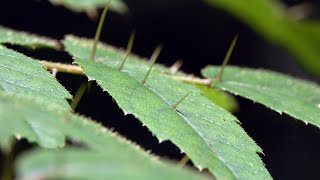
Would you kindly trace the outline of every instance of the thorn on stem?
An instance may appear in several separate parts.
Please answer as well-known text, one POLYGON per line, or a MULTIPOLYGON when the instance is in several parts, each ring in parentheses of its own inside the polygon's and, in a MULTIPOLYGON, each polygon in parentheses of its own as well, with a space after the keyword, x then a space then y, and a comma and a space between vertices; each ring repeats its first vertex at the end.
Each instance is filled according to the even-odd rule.
POLYGON ((103 25, 106 17, 111 0, 109 0, 103 11, 97 28, 94 41, 90 56, 90 61, 93 62, 94 62, 96 52, 97 44, 99 40, 102 30, 103 25))
POLYGON ((154 66, 156 58, 152 63, 147 73, 144 78, 140 83, 143 85, 144 85, 148 77, 149 76, 153 66, 154 66))
POLYGON ((238 33, 233 39, 231 45, 230 45, 225 57, 223 63, 221 67, 218 75, 216 79, 218 80, 216 81, 221 81, 224 70, 229 61, 235 46, 238 39, 238 35, 239 37, 238 33))
POLYGON ((155 63, 161 52, 162 48, 161 44, 160 46, 159 44, 154 51, 149 61, 151 62, 151 65, 147 73, 144 78, 140 83, 143 85, 144 85, 148 77, 149 76, 153 66, 154 66, 155 63))
POLYGON ((188 163, 189 159, 189 158, 186 154, 178 163, 178 167, 182 167, 184 166, 188 163))
POLYGON ((171 73, 175 74, 181 67, 183 65, 183 61, 179 59, 179 60, 176 61, 170 68, 171 73))
POLYGON ((55 79, 58 72, 58 69, 57 68, 53 68, 51 69, 52 75, 55 79))
POLYGON ((150 58, 149 62, 153 62, 156 61, 156 60, 159 56, 162 50, 162 45, 161 44, 157 46, 154 51, 151 57, 150 58))
POLYGON ((132 50, 135 37, 135 31, 132 31, 130 35, 129 40, 127 46, 127 50, 123 60, 119 68, 117 69, 120 71, 122 70, 125 63, 132 50))
POLYGON ((188 96, 193 92, 191 91, 182 98, 174 105, 173 104, 172 108, 174 111, 180 103, 188 97, 186 96, 188 96))
POLYGON ((90 83, 86 81, 84 81, 80 86, 75 95, 74 96, 73 100, 70 105, 72 110, 75 111, 75 110, 83 96, 86 91, 89 87, 89 85, 90 83))

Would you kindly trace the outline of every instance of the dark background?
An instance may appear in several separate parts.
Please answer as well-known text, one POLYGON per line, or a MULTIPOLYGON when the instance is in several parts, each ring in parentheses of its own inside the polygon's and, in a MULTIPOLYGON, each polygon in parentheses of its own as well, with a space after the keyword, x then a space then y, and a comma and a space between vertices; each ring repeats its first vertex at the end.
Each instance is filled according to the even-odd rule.
MULTIPOLYGON (((164 48, 158 62, 168 65, 172 64, 178 59, 183 59, 184 63, 182 70, 199 76, 200 70, 208 64, 220 64, 234 35, 239 33, 240 37, 230 63, 236 65, 271 69, 302 78, 318 81, 303 71, 290 55, 284 50, 267 42, 244 24, 223 11, 209 7, 198 0, 125 0, 129 7, 130 13, 124 16, 113 13, 108 14, 101 40, 119 47, 125 47, 131 30, 136 30, 137 34, 133 52, 143 56, 149 57, 157 44, 162 43, 164 48)), ((263 106, 238 97, 240 110, 234 114, 240 119, 244 128, 264 151, 262 158, 267 168, 275 179, 320 179, 320 130, 310 125, 306 125, 286 115, 281 115, 263 106)), ((0 25, 43 35, 58 39, 62 39, 67 34, 73 34, 93 38, 97 24, 97 19, 91 19, 84 13, 74 13, 62 7, 55 7, 46 1, 26 0, 1 0, 0 9, 0 25)), ((178 160, 183 156, 175 146, 168 142, 159 144, 147 129, 141 126, 140 122, 131 116, 124 116, 121 110, 114 103, 107 93, 103 93, 99 87, 94 84, 91 93, 84 96, 76 112, 93 118, 109 127, 113 127, 117 131, 158 155, 178 160)), ((72 58, 65 53, 46 50, 29 51, 23 48, 13 47, 22 52, 35 58, 66 62, 72 62, 72 58)), ((70 91, 74 93, 85 78, 66 74, 58 74, 58 80, 70 91)), ((314 1, 308 1, 314 4, 315 10, 313 18, 317 18, 319 14, 319 3, 314 1)), ((289 7, 305 1, 299 0, 286 0, 285 2, 289 7)))

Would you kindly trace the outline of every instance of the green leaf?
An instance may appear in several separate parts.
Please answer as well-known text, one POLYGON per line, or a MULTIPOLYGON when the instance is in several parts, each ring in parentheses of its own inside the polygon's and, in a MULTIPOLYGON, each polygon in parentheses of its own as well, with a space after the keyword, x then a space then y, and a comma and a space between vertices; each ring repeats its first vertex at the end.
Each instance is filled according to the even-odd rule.
MULTIPOLYGON (((80 12, 87 11, 87 12, 96 10, 98 8, 102 8, 107 5, 108 1, 109 0, 50 0, 50 2, 56 5, 62 5, 76 12, 80 12)), ((123 14, 127 12, 129 10, 128 9, 125 3, 121 0, 111 0, 110 7, 110 9, 116 12, 123 14)))
POLYGON ((166 164, 162 163, 143 154, 140 154, 136 152, 130 153, 126 150, 124 153, 124 147, 114 144, 114 146, 105 148, 105 152, 99 153, 77 149, 68 149, 57 151, 40 150, 27 153, 19 158, 17 167, 18 169, 18 179, 96 179, 117 179, 121 180, 126 179, 134 180, 135 179, 139 180, 143 179, 147 180, 152 179, 158 180, 169 179, 179 179, 192 180, 209 179, 195 173, 190 170, 183 169, 168 163, 166 164))
POLYGON ((192 84, 196 87, 201 90, 203 96, 204 96, 214 103, 226 110, 230 112, 233 112, 237 110, 238 109, 238 105, 236 99, 232 96, 220 90, 206 85, 198 84, 192 84))
POLYGON ((273 0, 246 0, 245 2, 237 0, 204 0, 215 6, 225 10, 237 17, 263 36, 270 41, 285 48, 298 58, 300 64, 302 64, 305 69, 320 77, 320 63, 319 59, 320 55, 320 48, 319 44, 320 40, 320 26, 319 22, 309 21, 296 21, 293 17, 288 15, 287 11, 279 4, 280 2, 273 0))
POLYGON ((67 103, 66 98, 72 98, 68 91, 66 91, 64 87, 55 80, 50 73, 46 71, 40 63, 24 55, 9 49, 1 45, 0 46, 0 85, 1 89, 0 90, 8 93, 28 95, 33 96, 37 96, 42 98, 42 100, 46 101, 49 106, 54 106, 59 107, 63 109, 70 109, 68 102, 67 103))
POLYGON ((38 144, 42 147, 51 148, 58 148, 64 146, 66 137, 79 141, 88 146, 92 150, 70 150, 48 151, 43 150, 26 155, 19 161, 18 170, 19 179, 33 179, 49 177, 54 178, 62 177, 67 178, 105 179, 107 178, 130 176, 149 177, 162 175, 171 179, 200 179, 203 177, 193 172, 181 169, 175 168, 170 163, 164 164, 159 162, 150 155, 141 150, 134 145, 124 140, 109 132, 103 127, 88 119, 74 115, 71 112, 47 107, 45 102, 38 98, 15 95, 10 95, 0 92, 0 124, 7 126, 0 126, 0 135, 1 139, 0 143, 6 142, 9 137, 16 136, 18 139, 25 138, 30 142, 34 142, 38 144))
POLYGON ((49 38, 27 33, 25 32, 17 31, 7 28, 0 26, 0 43, 5 44, 3 43, 9 44, 18 45, 26 47, 33 49, 40 48, 48 48, 59 49, 60 47, 59 42, 55 40, 49 38))
MULTIPOLYGON (((212 85, 217 88, 224 90, 262 104, 280 113, 284 112, 289 115, 303 121, 307 124, 310 123, 320 128, 320 87, 316 84, 284 75, 275 72, 264 70, 256 70, 247 68, 231 67, 227 67, 224 72, 221 82, 213 80, 212 85)), ((209 66, 202 71, 203 77, 214 79, 218 73, 220 67, 216 66, 209 66)))
POLYGON ((262 151, 237 123, 238 121, 233 115, 216 105, 201 95, 201 91, 193 86, 175 80, 164 74, 156 67, 151 73, 145 85, 138 83, 143 79, 151 63, 144 62, 136 56, 129 56, 128 60, 121 72, 117 70, 125 54, 124 52, 116 50, 108 46, 102 45, 98 46, 95 63, 89 62, 90 50, 93 41, 88 41, 74 37, 68 36, 64 42, 67 51, 76 57, 76 62, 83 68, 86 75, 92 80, 96 80, 98 84, 112 96, 123 111, 127 114, 132 114, 136 117, 153 132, 160 141, 169 140, 175 144, 184 152, 188 155, 198 168, 208 168, 218 179, 272 179, 256 152, 262 151), (192 92, 175 110, 170 108, 191 90, 192 92))

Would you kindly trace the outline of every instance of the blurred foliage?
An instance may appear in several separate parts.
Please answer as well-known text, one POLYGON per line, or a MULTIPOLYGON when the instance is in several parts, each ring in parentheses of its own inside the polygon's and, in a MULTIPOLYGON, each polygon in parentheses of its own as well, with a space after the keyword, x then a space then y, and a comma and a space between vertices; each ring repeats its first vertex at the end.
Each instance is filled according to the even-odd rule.
POLYGON ((296 56, 298 61, 303 67, 303 68, 320 79, 320 22, 303 20, 298 21, 297 18, 288 12, 287 8, 279 2, 274 0, 205 0, 211 5, 222 9, 235 16, 251 27, 251 28, 271 42, 283 47, 295 56, 296 56))

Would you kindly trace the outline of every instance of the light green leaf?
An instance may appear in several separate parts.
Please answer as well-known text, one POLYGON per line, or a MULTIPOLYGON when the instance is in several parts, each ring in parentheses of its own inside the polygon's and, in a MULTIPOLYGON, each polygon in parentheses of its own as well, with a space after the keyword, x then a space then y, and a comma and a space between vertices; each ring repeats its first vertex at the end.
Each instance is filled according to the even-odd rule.
POLYGON ((184 152, 188 155, 198 168, 208 168, 218 179, 272 179, 256 152, 262 151, 237 123, 238 120, 231 114, 213 103, 201 95, 201 91, 193 86, 174 80, 168 76, 160 72, 157 67, 151 73, 145 85, 139 83, 144 77, 150 65, 149 63, 143 61, 136 56, 129 56, 128 60, 121 72, 114 68, 118 68, 125 54, 110 47, 102 45, 98 46, 96 59, 95 63, 89 62, 90 50, 93 41, 82 40, 72 36, 68 36, 64 42, 67 51, 76 57, 76 62, 83 68, 86 75, 92 80, 96 80, 98 84, 112 96, 123 111, 127 114, 132 114, 136 117, 153 132, 160 141, 169 140, 175 144, 184 152), (175 104, 190 91, 192 92, 175 110, 170 107, 175 104))
POLYGON ((240 19, 256 31, 272 42, 281 46, 284 47, 298 58, 299 63, 303 65, 305 69, 320 77, 320 63, 319 59, 320 55, 320 48, 319 44, 320 40, 320 23, 311 21, 297 21, 291 16, 289 16, 283 5, 281 6, 277 0, 247 0, 243 1, 235 0, 204 0, 216 7, 222 8, 240 19))
POLYGON ((39 48, 48 48, 59 49, 60 47, 59 42, 55 40, 45 37, 39 36, 32 34, 27 33, 25 32, 17 31, 7 28, 0 26, 0 43, 4 44, 5 43, 10 44, 23 46, 34 49, 39 48))
POLYGON ((196 87, 201 90, 203 96, 204 96, 219 106, 229 111, 229 112, 233 112, 237 110, 238 109, 238 105, 236 99, 232 96, 218 89, 205 85, 197 84, 192 84, 196 87))
MULTIPOLYGON (((108 2, 108 0, 50 0, 50 2, 56 5, 62 5, 74 11, 79 12, 86 11, 88 11, 86 12, 95 10, 98 8, 103 8, 108 2)), ((123 14, 127 12, 129 10, 128 9, 125 3, 121 0, 111 0, 110 7, 110 9, 116 12, 123 14)))
POLYGON ((21 94, 41 97, 43 101, 46 101, 49 106, 54 106, 59 107, 65 109, 70 109, 68 102, 67 103, 66 98, 72 98, 68 91, 60 84, 54 79, 50 73, 46 71, 40 63, 24 55, 9 49, 1 45, 0 46, 0 83, 1 91, 14 94, 21 94))
MULTIPOLYGON (((291 77, 274 72, 265 70, 256 70, 247 68, 231 67, 227 67, 224 72, 221 82, 213 80, 211 84, 215 87, 249 99, 259 103, 263 104, 280 113, 284 112, 289 115, 303 121, 307 124, 310 123, 320 128, 320 87, 316 84, 291 77)), ((209 66, 202 71, 203 77, 214 79, 218 73, 220 67, 216 66, 209 66)))
POLYGON ((103 127, 88 119, 74 115, 71 112, 47 107, 45 102, 38 98, 15 95, 10 95, 0 92, 0 124, 5 125, 0 127, 0 143, 5 142, 9 137, 16 136, 18 139, 25 138, 30 142, 34 142, 43 147, 50 148, 56 148, 64 146, 66 137, 79 141, 88 146, 92 150, 77 150, 41 151, 25 155, 18 165, 19 169, 18 174, 20 179, 33 179, 49 177, 57 177, 87 179, 111 179, 129 176, 135 176, 144 178, 161 175, 170 179, 202 179, 202 176, 196 174, 191 171, 175 168, 169 163, 165 164, 158 161, 151 156, 130 143, 109 132, 103 127))
POLYGON ((57 151, 40 150, 27 153, 19 158, 17 167, 18 169, 18 179, 96 179, 94 180, 102 179, 117 179, 121 180, 125 179, 136 180, 148 180, 152 179, 156 180, 171 179, 196 180, 209 179, 195 173, 190 170, 180 168, 170 163, 165 164, 157 161, 144 154, 140 154, 136 152, 130 153, 126 150, 124 153, 124 147, 114 144, 114 146, 105 148, 105 152, 99 153, 77 149, 68 149, 57 151))

